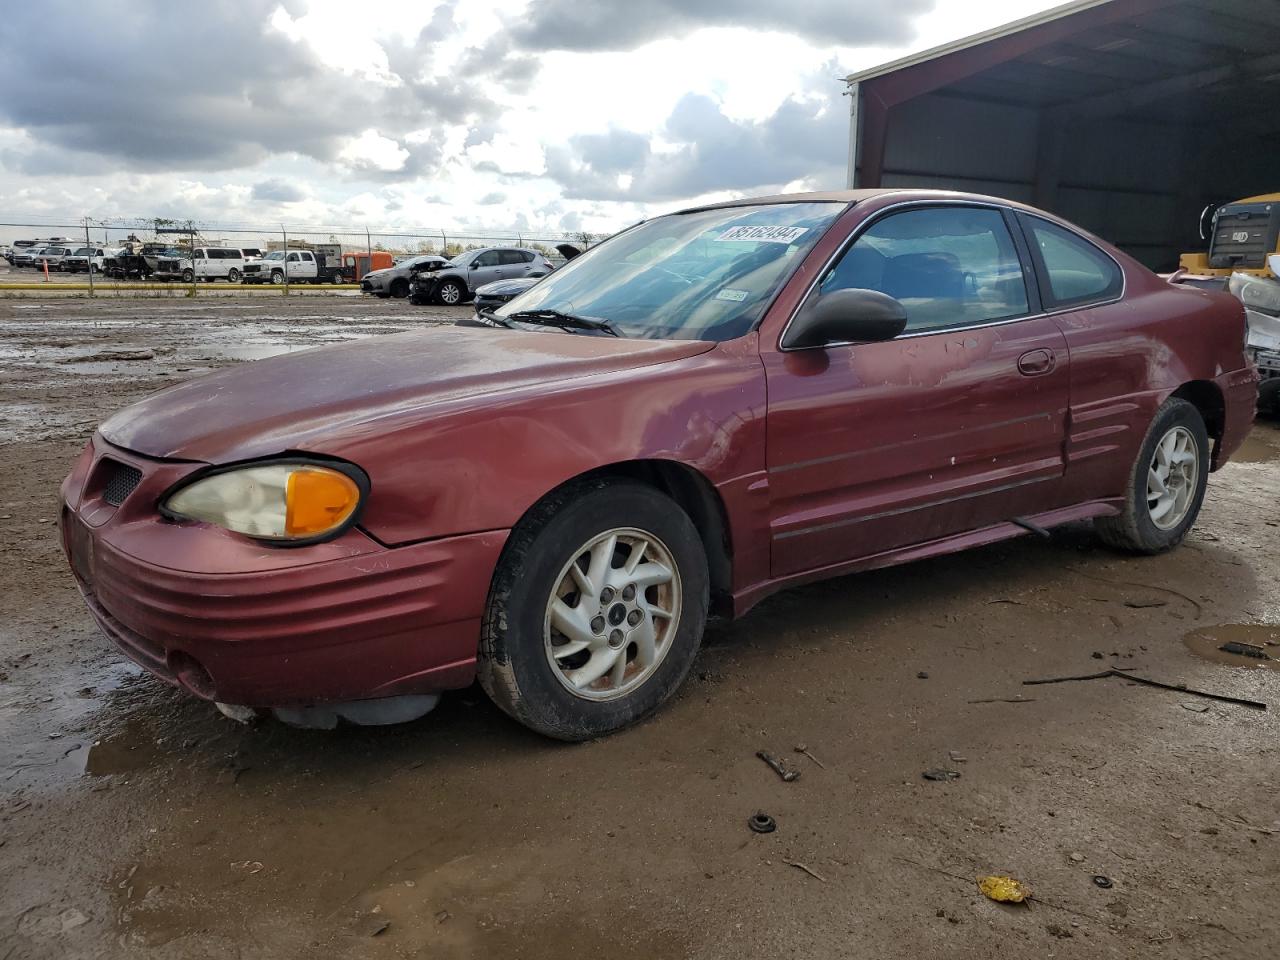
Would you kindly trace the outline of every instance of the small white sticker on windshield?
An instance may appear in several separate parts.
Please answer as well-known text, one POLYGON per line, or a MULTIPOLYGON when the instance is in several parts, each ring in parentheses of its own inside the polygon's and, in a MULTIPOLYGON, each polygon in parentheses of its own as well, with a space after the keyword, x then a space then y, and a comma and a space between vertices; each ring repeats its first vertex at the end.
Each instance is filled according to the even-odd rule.
POLYGON ((721 290, 716 294, 714 299, 723 301, 742 302, 748 297, 748 291, 742 290, 725 288, 721 290))
POLYGON ((716 238, 719 241, 746 242, 762 242, 790 244, 806 233, 808 228, 787 226, 739 225, 728 229, 716 238))

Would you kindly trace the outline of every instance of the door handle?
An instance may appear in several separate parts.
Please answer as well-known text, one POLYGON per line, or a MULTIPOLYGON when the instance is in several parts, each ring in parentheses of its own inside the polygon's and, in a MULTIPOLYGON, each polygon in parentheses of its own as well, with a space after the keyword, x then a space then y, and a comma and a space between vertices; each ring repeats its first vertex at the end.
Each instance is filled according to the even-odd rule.
POLYGON ((1052 371, 1056 365, 1056 355, 1051 349, 1041 348, 1026 352, 1018 358, 1017 365, 1019 372, 1026 376, 1034 376, 1046 374, 1052 371))

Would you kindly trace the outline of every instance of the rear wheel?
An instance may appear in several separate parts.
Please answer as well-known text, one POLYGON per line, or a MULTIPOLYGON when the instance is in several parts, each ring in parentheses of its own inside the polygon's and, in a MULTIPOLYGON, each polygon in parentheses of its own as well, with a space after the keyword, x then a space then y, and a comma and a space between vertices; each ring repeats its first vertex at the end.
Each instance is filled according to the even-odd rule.
POLYGON ((459 280, 444 280, 437 288, 436 295, 442 304, 451 306, 462 303, 466 294, 465 288, 459 280))
POLYGON ((1132 552, 1152 554, 1170 549, 1182 541, 1198 516, 1206 490, 1210 457, 1209 439, 1203 418, 1195 406, 1180 398, 1171 398, 1160 407, 1146 435, 1128 482, 1123 512, 1119 516, 1094 519, 1094 525, 1102 540, 1110 546, 1132 552))
POLYGON ((482 628, 479 682, 499 707, 528 727, 556 739, 579 741, 602 736, 642 719, 664 702, 685 678, 700 645, 708 604, 708 572, 701 541, 690 519, 674 502, 652 488, 631 482, 597 480, 571 485, 538 505, 513 531, 494 578, 482 628))

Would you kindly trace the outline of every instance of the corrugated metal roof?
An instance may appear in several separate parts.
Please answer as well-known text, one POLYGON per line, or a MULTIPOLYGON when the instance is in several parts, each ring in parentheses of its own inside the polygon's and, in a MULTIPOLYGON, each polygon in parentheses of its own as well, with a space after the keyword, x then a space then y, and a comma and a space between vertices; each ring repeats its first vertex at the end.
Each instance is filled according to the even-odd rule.
POLYGON ((848 75, 845 80, 850 83, 865 80, 931 60, 1060 19, 1067 16, 1108 3, 1114 0, 1073 0, 1066 3, 998 27, 931 48, 888 63, 848 75))

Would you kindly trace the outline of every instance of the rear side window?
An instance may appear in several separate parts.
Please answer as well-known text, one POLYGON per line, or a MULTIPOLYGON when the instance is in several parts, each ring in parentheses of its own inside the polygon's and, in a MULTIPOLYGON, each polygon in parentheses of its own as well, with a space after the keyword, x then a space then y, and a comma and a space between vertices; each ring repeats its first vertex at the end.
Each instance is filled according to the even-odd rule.
POLYGON ((499 261, 501 265, 518 265, 527 262, 521 251, 513 250, 503 250, 499 252, 499 261))
POLYGON ((927 206, 888 215, 869 226, 821 281, 821 293, 847 288, 865 288, 885 293, 901 301, 908 315, 907 332, 922 332, 967 326, 1016 317, 1029 312, 1027 293, 1017 249, 1001 212, 992 208, 927 206))
POLYGON ((1038 252, 1051 298, 1055 306, 1080 305, 1113 299, 1119 295, 1123 287, 1123 274, 1113 259, 1089 241, 1070 231, 1037 217, 1022 215, 1022 219, 1029 232, 1032 245, 1038 252))

